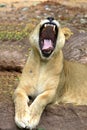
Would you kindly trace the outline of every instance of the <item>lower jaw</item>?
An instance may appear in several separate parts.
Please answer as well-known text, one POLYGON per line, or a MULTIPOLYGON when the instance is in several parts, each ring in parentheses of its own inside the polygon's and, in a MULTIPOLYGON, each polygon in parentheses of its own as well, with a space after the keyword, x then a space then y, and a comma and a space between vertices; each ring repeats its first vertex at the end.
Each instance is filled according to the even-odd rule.
POLYGON ((43 53, 42 51, 42 55, 47 58, 51 56, 50 55, 52 54, 52 52, 48 53, 43 53))

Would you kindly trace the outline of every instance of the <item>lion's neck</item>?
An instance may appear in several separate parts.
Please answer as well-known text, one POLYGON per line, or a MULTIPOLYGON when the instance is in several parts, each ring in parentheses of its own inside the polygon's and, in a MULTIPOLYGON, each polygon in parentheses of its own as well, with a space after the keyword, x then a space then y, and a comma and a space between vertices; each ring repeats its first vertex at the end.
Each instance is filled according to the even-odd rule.
POLYGON ((43 65, 44 67, 45 68, 52 71, 55 70, 55 72, 59 72, 59 74, 62 70, 63 66, 63 54, 61 50, 60 51, 52 56, 49 60, 45 60, 41 59, 41 58, 40 54, 36 51, 33 51, 32 57, 34 60, 35 65, 39 64, 38 65, 41 69, 43 65))

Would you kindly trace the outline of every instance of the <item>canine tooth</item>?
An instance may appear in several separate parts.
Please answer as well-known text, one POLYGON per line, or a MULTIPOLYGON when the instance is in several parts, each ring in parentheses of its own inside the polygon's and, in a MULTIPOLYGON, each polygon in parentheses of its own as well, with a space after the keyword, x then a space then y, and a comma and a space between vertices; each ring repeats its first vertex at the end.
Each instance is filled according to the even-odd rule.
POLYGON ((44 26, 45 27, 47 27, 46 23, 44 26))
POLYGON ((55 24, 53 27, 53 31, 55 32, 55 24))

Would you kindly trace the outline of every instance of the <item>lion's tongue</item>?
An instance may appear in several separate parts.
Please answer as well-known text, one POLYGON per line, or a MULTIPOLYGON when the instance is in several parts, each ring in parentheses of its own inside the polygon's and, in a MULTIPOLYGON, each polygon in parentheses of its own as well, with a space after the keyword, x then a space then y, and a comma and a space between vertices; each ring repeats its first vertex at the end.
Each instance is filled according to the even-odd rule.
POLYGON ((44 40, 42 50, 45 51, 53 50, 53 44, 51 40, 45 39, 44 40))

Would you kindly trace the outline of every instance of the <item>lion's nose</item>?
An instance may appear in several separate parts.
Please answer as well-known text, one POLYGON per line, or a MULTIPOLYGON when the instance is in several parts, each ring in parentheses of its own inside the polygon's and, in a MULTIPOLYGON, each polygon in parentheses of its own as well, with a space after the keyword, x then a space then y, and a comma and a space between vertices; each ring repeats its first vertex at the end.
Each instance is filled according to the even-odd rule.
POLYGON ((46 18, 51 22, 54 20, 54 19, 55 18, 51 17, 46 18))

